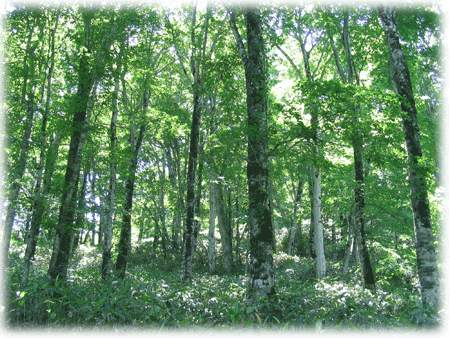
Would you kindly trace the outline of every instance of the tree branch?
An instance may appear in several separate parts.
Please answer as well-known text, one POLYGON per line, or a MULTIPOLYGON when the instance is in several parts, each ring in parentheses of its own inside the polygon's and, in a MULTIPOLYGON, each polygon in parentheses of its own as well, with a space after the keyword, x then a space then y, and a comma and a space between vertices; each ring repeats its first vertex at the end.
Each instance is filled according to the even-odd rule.
POLYGON ((247 53, 240 34, 237 28, 236 23, 236 18, 234 10, 230 10, 230 18, 229 23, 237 44, 239 54, 243 63, 245 68, 247 64, 247 53))

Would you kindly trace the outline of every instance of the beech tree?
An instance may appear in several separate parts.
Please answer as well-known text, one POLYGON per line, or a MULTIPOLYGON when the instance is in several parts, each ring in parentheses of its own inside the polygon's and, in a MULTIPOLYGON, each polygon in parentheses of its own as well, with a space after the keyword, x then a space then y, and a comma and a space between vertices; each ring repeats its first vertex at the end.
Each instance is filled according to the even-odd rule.
POLYGON ((86 9, 81 15, 82 16, 86 38, 82 47, 78 76, 79 78, 78 88, 73 100, 73 110, 72 133, 64 185, 57 231, 55 238, 52 256, 48 271, 48 278, 55 282, 57 276, 64 281, 66 277, 68 260, 69 260, 72 235, 72 224, 74 217, 80 167, 83 151, 84 142, 86 135, 90 117, 92 110, 88 108, 89 99, 94 83, 100 75, 92 72, 88 54, 92 52, 91 40, 93 27, 92 28, 93 13, 86 9))
POLYGON ((273 266, 273 232, 269 196, 269 168, 267 122, 267 94, 268 96, 265 50, 265 46, 262 31, 261 15, 259 9, 253 7, 243 8, 248 44, 247 52, 236 24, 236 15, 233 10, 230 14, 230 25, 236 40, 238 51, 245 69, 247 97, 247 121, 248 143, 247 179, 248 187, 249 211, 250 255, 250 283, 249 290, 250 298, 256 301, 264 296, 269 297, 275 295, 275 286, 273 266))
POLYGON ((422 158, 422 149, 415 100, 408 66, 400 42, 395 21, 395 12, 393 7, 379 7, 378 11, 385 34, 388 48, 392 82, 393 88, 401 100, 402 120, 408 156, 408 164, 411 204, 413 210, 417 260, 417 266, 421 285, 422 299, 423 303, 435 307, 439 307, 439 287, 436 252, 434 245, 434 237, 431 225, 427 185, 420 159, 422 158))

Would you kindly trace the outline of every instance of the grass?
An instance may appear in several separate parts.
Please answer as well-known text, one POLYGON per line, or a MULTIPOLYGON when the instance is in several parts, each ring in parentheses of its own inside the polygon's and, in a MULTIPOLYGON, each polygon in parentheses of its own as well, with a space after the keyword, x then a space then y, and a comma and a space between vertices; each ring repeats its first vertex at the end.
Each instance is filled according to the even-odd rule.
MULTIPOLYGON (((314 277, 314 261, 309 258, 301 258, 280 253, 274 258, 277 289, 277 297, 271 301, 262 299, 259 304, 247 306, 245 300, 248 277, 241 266, 234 274, 219 273, 213 276, 206 273, 206 266, 198 254, 192 285, 180 284, 179 279, 179 259, 166 259, 153 253, 149 244, 144 243, 134 248, 124 280, 112 279, 107 282, 102 281, 100 275, 101 249, 82 245, 71 262, 68 280, 52 286, 44 279, 49 258, 48 249, 41 249, 34 264, 29 283, 24 289, 19 288, 23 261, 23 246, 16 246, 11 254, 8 278, 10 284, 6 323, 10 329, 75 327, 89 329, 121 328, 126 329, 177 330, 202 329, 227 330, 239 328, 245 330, 273 330, 287 332, 302 330, 321 332, 340 330, 365 330, 384 331, 412 329, 419 327, 439 327, 440 317, 421 307, 417 288, 414 283, 401 284, 403 273, 415 280, 414 273, 400 261, 397 277, 393 265, 386 271, 386 276, 380 275, 375 295, 361 287, 358 269, 353 268, 347 276, 341 276, 341 262, 328 262, 328 277, 318 282, 314 277)), ((380 266, 378 270, 382 274, 386 268, 380 266)))

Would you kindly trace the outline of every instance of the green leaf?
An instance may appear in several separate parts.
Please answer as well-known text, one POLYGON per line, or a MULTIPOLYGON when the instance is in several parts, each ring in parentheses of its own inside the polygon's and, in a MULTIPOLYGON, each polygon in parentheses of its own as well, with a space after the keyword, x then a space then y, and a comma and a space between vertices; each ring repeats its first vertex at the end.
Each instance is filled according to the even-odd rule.
POLYGON ((256 307, 254 306, 248 306, 246 309, 246 313, 249 314, 253 313, 256 307))

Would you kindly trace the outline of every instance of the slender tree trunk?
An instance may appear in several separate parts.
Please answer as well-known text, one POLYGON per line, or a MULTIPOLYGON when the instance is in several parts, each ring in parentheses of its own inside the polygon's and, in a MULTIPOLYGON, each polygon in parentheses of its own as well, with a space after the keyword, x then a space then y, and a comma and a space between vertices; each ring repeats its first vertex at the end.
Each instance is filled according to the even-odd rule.
POLYGON ((6 209, 6 217, 4 225, 2 244, 3 263, 6 268, 8 265, 9 249, 10 245, 12 229, 16 212, 16 205, 19 197, 21 186, 21 181, 25 171, 28 158, 28 154, 31 132, 32 132, 33 118, 35 110, 35 99, 33 89, 28 87, 28 78, 34 74, 34 64, 36 63, 33 56, 32 45, 32 40, 34 27, 31 27, 27 42, 26 53, 23 61, 24 75, 24 79, 22 87, 22 96, 21 103, 26 113, 25 125, 21 148, 17 162, 11 170, 13 173, 13 179, 7 195, 8 203, 6 209), (32 59, 29 67, 28 62, 29 56, 32 59))
MULTIPOLYGON (((171 147, 167 144, 165 151, 166 156, 167 160, 168 173, 168 177, 172 187, 172 191, 177 192, 176 201, 176 205, 173 217, 172 230, 172 251, 174 255, 177 251, 178 247, 178 233, 181 226, 181 219, 180 212, 184 209, 183 204, 184 204, 182 199, 183 195, 182 190, 181 179, 178 177, 179 186, 177 186, 177 176, 179 175, 179 171, 176 169, 179 167, 179 163, 176 163, 177 158, 172 156, 171 147)), ((176 142, 176 139, 173 140, 176 142)))
POLYGON ((118 246, 118 255, 115 267, 117 273, 117 277, 123 279, 124 277, 128 258, 131 251, 131 224, 132 214, 133 198, 136 173, 139 152, 145 132, 145 125, 141 125, 137 139, 134 130, 133 132, 134 126, 132 126, 132 130, 130 135, 131 157, 129 161, 129 165, 127 177, 125 184, 125 200, 122 220, 122 224, 120 238, 118 246))
MULTIPOLYGON (((85 197, 86 193, 87 181, 90 171, 89 167, 84 169, 83 180, 81 185, 81 189, 79 195, 77 199, 77 204, 75 222, 74 226, 75 232, 75 236, 78 236, 79 232, 81 232, 83 228, 83 223, 85 219, 86 203, 85 197)), ((72 238, 70 257, 72 257, 78 244, 78 240, 76 241, 72 238)))
POLYGON ((335 260, 337 257, 338 252, 337 248, 336 229, 337 218, 337 214, 334 214, 333 217, 331 224, 331 242, 333 250, 331 255, 331 259, 335 260))
POLYGON ((346 216, 345 221, 348 226, 348 238, 346 244, 343 260, 343 267, 342 271, 343 275, 347 275, 352 251, 353 235, 353 228, 350 221, 349 223, 347 220, 348 219, 346 216))
POLYGON ((119 98, 120 80, 119 82, 121 66, 119 62, 117 69, 114 86, 113 107, 109 132, 110 134, 110 171, 109 188, 106 205, 104 228, 104 239, 102 259, 102 279, 107 280, 110 275, 111 265, 111 255, 113 231, 113 219, 115 211, 116 179, 117 181, 117 120, 119 111, 118 102, 119 98))
POLYGON ((314 230, 314 241, 315 263, 316 278, 321 279, 325 277, 326 273, 326 265, 324 249, 323 226, 321 212, 321 175, 320 170, 316 165, 313 169, 313 206, 312 213, 314 216, 313 228, 314 230))
POLYGON ((432 229, 429 203, 427 193, 428 188, 421 163, 422 152, 417 114, 409 70, 399 39, 394 18, 395 14, 392 7, 379 7, 378 12, 386 37, 390 61, 392 83, 395 91, 402 99, 401 103, 402 119, 408 156, 408 165, 411 202, 413 213, 416 243, 417 264, 423 304, 436 308, 440 307, 439 279, 437 265, 437 256, 434 244, 434 237, 432 229))
MULTIPOLYGON (((164 259, 168 258, 167 257, 167 247, 168 235, 166 225, 165 211, 164 200, 165 196, 164 192, 165 176, 165 172, 164 167, 163 165, 161 172, 161 184, 159 197, 158 208, 158 216, 160 220, 161 226, 161 239, 163 250, 164 259)), ((163 156, 163 164, 165 163, 164 158, 163 156)))
MULTIPOLYGON (((375 279, 371 264, 370 257, 367 249, 364 222, 364 209, 365 205, 364 196, 364 176, 363 153, 363 142, 359 126, 358 115, 352 118, 355 130, 353 134, 352 141, 354 156, 355 177, 356 187, 354 191, 355 210, 354 221, 355 231, 360 263, 364 285, 366 289, 375 290, 375 279)), ((347 59, 348 76, 347 77, 348 83, 353 85, 355 76, 358 84, 357 72, 353 72, 355 68, 351 51, 350 40, 350 34, 348 26, 348 12, 345 12, 343 32, 343 41, 347 59)), ((361 107, 355 106, 352 111, 360 116, 361 107)))
POLYGON ((215 200, 216 190, 215 185, 217 184, 211 181, 210 186, 209 196, 210 208, 209 228, 208 239, 208 270, 211 275, 215 272, 216 257, 215 256, 215 223, 216 215, 215 211, 216 209, 215 200))
POLYGON ((364 189, 363 191, 364 183, 364 171, 362 153, 362 140, 359 131, 357 131, 353 138, 354 161, 355 171, 355 180, 357 185, 354 191, 355 211, 355 231, 358 244, 358 248, 360 259, 361 268, 365 289, 375 290, 375 278, 372 270, 369 253, 367 248, 364 224, 364 189))
MULTIPOLYGON (((38 186, 36 186, 36 193, 34 197, 34 202, 33 213, 31 217, 30 225, 28 235, 26 239, 27 248, 25 254, 25 262, 21 285, 24 286, 28 283, 29 271, 31 264, 31 260, 33 259, 37 244, 38 237, 40 230, 45 235, 44 229, 40 229, 40 226, 45 210, 46 203, 45 198, 48 194, 50 190, 52 177, 57 158, 58 150, 61 142, 61 138, 58 133, 51 142, 47 154, 43 181, 42 186, 38 191, 38 186)), ((40 181, 38 172, 37 182, 40 181)), ((41 160, 45 154, 41 153, 41 160)))
POLYGON ((312 175, 310 175, 308 185, 309 189, 310 207, 310 224, 308 234, 308 240, 310 257, 314 259, 314 261, 316 257, 314 245, 314 228, 315 220, 314 222, 315 215, 313 212, 314 208, 313 195, 313 180, 312 175))
POLYGON ((57 29, 59 16, 57 16, 54 27, 51 34, 50 50, 51 50, 50 64, 47 77, 47 83, 46 94, 47 96, 45 109, 42 121, 41 133, 40 137, 41 139, 39 165, 36 181, 35 193, 33 203, 33 211, 31 217, 30 224, 26 238, 27 247, 25 253, 25 260, 24 269, 22 277, 21 286, 23 287, 27 284, 28 280, 30 265, 36 249, 37 239, 40 229, 39 223, 42 209, 41 192, 44 197, 47 192, 48 188, 43 187, 43 174, 45 167, 45 146, 47 137, 46 133, 48 114, 50 110, 51 92, 51 86, 54 68, 55 42, 55 34, 57 29))
MULTIPOLYGON (((354 218, 355 234, 364 285, 368 289, 375 290, 375 280, 366 243, 366 239, 364 225, 364 209, 365 205, 364 198, 364 177, 363 154, 363 142, 360 130, 358 116, 361 112, 361 107, 355 105, 352 109, 353 115, 352 120, 354 128, 352 136, 352 144, 354 155, 354 162, 356 187, 354 191, 355 213, 354 218)), ((351 40, 348 22, 349 22, 349 15, 347 10, 344 13, 342 38, 346 57, 347 65, 346 69, 348 73, 344 73, 337 50, 334 44, 331 32, 328 32, 329 37, 334 54, 335 62, 342 81, 353 85, 356 78, 356 83, 359 84, 358 75, 353 60, 351 49, 351 40)))
POLYGON ((287 252, 290 256, 294 254, 294 248, 295 240, 297 232, 298 225, 297 222, 297 214, 301 201, 303 190, 304 180, 301 178, 299 181, 296 193, 296 197, 295 197, 293 213, 292 224, 289 233, 288 245, 287 252))
POLYGON ((197 187, 196 186, 195 203, 195 216, 194 220, 193 239, 193 252, 195 252, 197 248, 198 240, 198 235, 200 228, 200 224, 198 220, 200 217, 200 208, 201 204, 200 204, 202 196, 202 192, 203 170, 204 162, 201 158, 203 151, 204 146, 203 143, 203 135, 201 135, 199 149, 199 154, 200 160, 198 166, 198 173, 196 181, 197 187))
POLYGON ((250 255, 250 276, 249 295, 252 300, 257 300, 264 296, 269 297, 275 295, 275 287, 273 263, 273 228, 271 216, 269 190, 269 171, 268 148, 267 119, 267 85, 264 43, 260 13, 256 7, 246 7, 244 11, 247 32, 248 54, 236 26, 234 12, 230 17, 230 24, 234 34, 245 70, 247 97, 248 162, 247 163, 247 176, 249 200, 250 255))
POLYGON ((220 182, 214 184, 215 188, 215 197, 216 207, 218 219, 218 225, 220 233, 221 238, 223 255, 224 267, 227 272, 231 272, 233 268, 233 262, 231 241, 232 239, 230 235, 230 226, 231 226, 229 217, 227 216, 223 194, 222 183, 220 182))
MULTIPOLYGON (((91 163, 92 163, 94 167, 92 170, 92 175, 88 175, 91 177, 90 181, 91 199, 95 201, 96 193, 96 186, 97 178, 95 168, 95 162, 94 158, 91 158, 91 163)), ((101 245, 101 241, 102 233, 101 225, 99 222, 99 227, 97 232, 96 227, 97 223, 95 215, 96 208, 95 207, 95 203, 94 201, 94 205, 91 210, 92 210, 92 221, 93 235, 96 231, 97 234, 97 245, 101 245)), ((83 212, 85 211, 86 207, 86 203, 84 202, 83 205, 83 212)), ((94 247, 95 243, 94 235, 92 241, 92 247, 93 245, 94 247)), ((83 200, 84 200, 84 196, 83 195, 83 200)))
MULTIPOLYGON (((115 267, 117 277, 123 279, 125 276, 126 267, 129 255, 131 252, 131 228, 132 212, 134 189, 139 153, 143 140, 146 129, 145 123, 141 124, 138 133, 136 130, 135 114, 128 109, 128 99, 124 74, 126 74, 126 63, 121 79, 123 100, 125 109, 129 114, 131 119, 129 139, 130 149, 130 154, 129 163, 126 176, 125 185, 125 199, 123 209, 121 232, 118 247, 118 254, 115 267)), ((142 101, 142 113, 145 113, 148 107, 148 83, 146 77, 143 84, 142 101)))
MULTIPOLYGON (((315 163, 311 166, 312 182, 311 215, 311 225, 313 234, 314 250, 313 256, 315 260, 316 274, 316 278, 321 279, 326 275, 326 262, 324 252, 323 232, 321 196, 321 175, 320 168, 318 164, 318 160, 321 155, 321 139, 319 115, 318 114, 317 107, 312 106, 309 107, 311 116, 311 125, 313 136, 314 145, 312 150, 315 158, 315 163)), ((299 32, 294 36, 300 43, 306 77, 310 81, 314 81, 313 73, 311 71, 309 54, 306 49, 306 44, 299 32)))
MULTIPOLYGON (((86 52, 83 52, 80 61, 78 90, 75 96, 73 105, 74 111, 72 126, 72 134, 70 144, 64 184, 54 247, 47 275, 51 281, 55 281, 58 276, 61 279, 65 280, 69 258, 74 216, 78 186, 79 174, 83 151, 84 143, 90 118, 91 111, 88 107, 89 98, 91 90, 94 84, 94 78, 90 70, 89 57, 86 52)), ((85 23, 88 27, 89 22, 85 23)))
POLYGON ((236 265, 239 266, 242 264, 241 259, 241 237, 239 219, 240 221, 240 215, 239 202, 237 194, 236 195, 236 200, 235 204, 236 208, 236 261, 236 265))
MULTIPOLYGON (((193 243, 193 236, 195 224, 195 193, 196 173, 197 167, 198 147, 200 131, 201 105, 201 97, 198 91, 200 89, 194 89, 194 109, 193 113, 190 140, 189 161, 188 163, 187 190, 186 202, 187 208, 185 228, 183 235, 182 272, 181 270, 180 281, 190 283, 192 279, 192 265, 193 243)), ((198 86, 199 82, 194 85, 198 86)))

